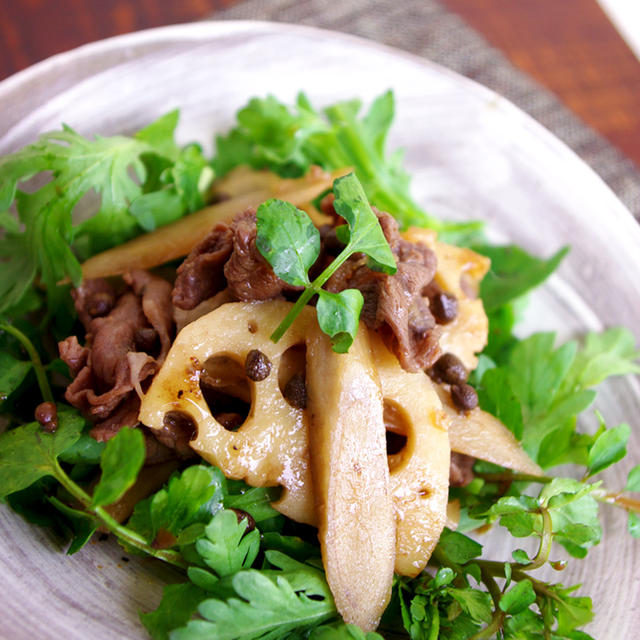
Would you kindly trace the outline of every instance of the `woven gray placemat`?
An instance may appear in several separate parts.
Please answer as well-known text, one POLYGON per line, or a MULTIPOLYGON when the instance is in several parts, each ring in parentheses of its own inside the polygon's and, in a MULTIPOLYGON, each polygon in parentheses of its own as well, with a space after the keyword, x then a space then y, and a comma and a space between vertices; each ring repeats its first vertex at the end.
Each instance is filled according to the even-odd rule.
POLYGON ((459 17, 434 0, 402 0, 394 2, 382 0, 246 0, 235 6, 215 13, 213 19, 251 19, 302 24, 340 31, 371 39, 425 57, 479 82, 511 100, 562 139, 602 177, 640 222, 640 173, 635 164, 572 113, 552 94, 516 68, 497 50, 459 17))

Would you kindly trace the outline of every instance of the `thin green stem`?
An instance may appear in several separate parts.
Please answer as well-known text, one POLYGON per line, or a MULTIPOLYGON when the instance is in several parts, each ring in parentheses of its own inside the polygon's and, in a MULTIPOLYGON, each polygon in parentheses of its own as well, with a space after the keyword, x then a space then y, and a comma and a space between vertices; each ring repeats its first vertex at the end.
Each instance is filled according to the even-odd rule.
POLYGON ((533 561, 520 567, 523 570, 527 570, 528 571, 537 569, 543 566, 548 561, 552 545, 553 535, 553 529, 552 520, 549 512, 546 508, 542 508, 540 511, 543 523, 543 528, 538 552, 533 561))
POLYGON ((186 564, 179 553, 171 550, 155 549, 147 543, 143 537, 119 523, 103 507, 94 507, 90 496, 67 475, 55 459, 54 464, 55 477, 60 483, 76 500, 82 504, 87 515, 96 520, 124 542, 133 547, 145 553, 181 568, 186 568, 186 564))
POLYGON ((346 247, 325 269, 303 292, 283 320, 270 337, 273 342, 277 343, 292 324, 303 308, 311 299, 314 295, 318 293, 322 287, 326 282, 349 257, 353 254, 353 250, 346 247))
POLYGON ((483 582, 486 586, 493 601, 495 609, 492 619, 489 625, 474 635, 470 640, 483 640, 491 638, 501 629, 505 618, 505 613, 499 607, 500 600, 502 595, 500 590, 491 573, 481 567, 481 577, 483 582))
POLYGON ((44 401, 49 402, 54 402, 54 397, 46 375, 45 370, 39 355, 33 344, 26 335, 14 326, 0 322, 0 328, 14 337, 19 341, 28 354, 34 369, 39 387, 44 401))
POLYGON ((509 471, 498 473, 475 473, 475 475, 491 483, 510 482, 527 482, 543 484, 547 484, 552 482, 554 478, 547 476, 539 476, 530 474, 516 473, 509 471))

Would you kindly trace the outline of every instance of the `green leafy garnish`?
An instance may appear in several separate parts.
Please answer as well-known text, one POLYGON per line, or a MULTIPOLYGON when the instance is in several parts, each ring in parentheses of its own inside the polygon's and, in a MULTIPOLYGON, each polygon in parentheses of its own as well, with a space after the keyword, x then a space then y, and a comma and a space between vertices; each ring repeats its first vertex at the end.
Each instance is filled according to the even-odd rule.
POLYGON ((292 177, 303 176, 314 163, 328 170, 351 167, 362 185, 369 201, 381 209, 393 213, 403 227, 414 225, 432 227, 444 234, 465 234, 479 230, 482 223, 453 223, 440 221, 423 211, 412 199, 409 192, 409 177, 402 167, 402 155, 398 151, 390 155, 386 153, 386 138, 394 116, 395 106, 393 92, 387 91, 374 100, 366 114, 360 118, 361 101, 357 100, 335 103, 318 113, 304 94, 299 94, 295 107, 291 109, 272 96, 263 99, 253 98, 237 115, 238 125, 227 134, 216 138, 217 152, 213 163, 217 174, 223 175, 233 168, 244 164, 258 169, 268 168, 283 176, 292 177))
POLYGON ((174 110, 131 137, 122 136, 86 138, 67 126, 60 131, 43 134, 37 142, 0 160, 0 226, 5 231, 0 243, 0 257, 4 262, 4 276, 0 285, 0 313, 19 305, 34 283, 39 277, 46 287, 50 311, 59 307, 66 289, 58 284, 67 278, 77 285, 82 277, 77 254, 83 258, 129 239, 142 231, 170 221, 202 206, 213 173, 198 147, 193 146, 180 150, 172 140, 179 113, 174 110), (98 195, 99 201, 91 216, 82 220, 73 219, 79 204, 85 197, 98 195), (18 186, 41 174, 49 180, 35 192, 20 191, 18 186), (7 212, 15 200, 18 220, 7 212))
POLYGON ((94 491, 92 502, 93 507, 107 505, 117 501, 133 484, 144 462, 145 454, 143 434, 140 429, 132 429, 124 427, 114 437, 109 440, 101 457, 100 465, 102 472, 100 480, 94 491))
POLYGON ((547 260, 537 258, 529 254, 519 247, 514 245, 504 246, 474 245, 474 250, 490 258, 491 262, 490 270, 484 278, 481 284, 481 295, 486 312, 490 312, 501 306, 511 302, 524 295, 547 279, 557 268, 569 251, 568 247, 561 249, 553 256, 547 260))
POLYGON ((183 628, 171 633, 172 640, 195 640, 215 638, 219 640, 234 640, 242 638, 283 638, 295 630, 297 635, 336 616, 335 605, 322 571, 295 561, 275 551, 268 551, 265 558, 277 570, 261 571, 250 569, 237 572, 231 579, 231 586, 236 595, 227 599, 209 598, 200 603, 197 611, 203 619, 191 621, 183 628))
POLYGON ((10 430, 0 435, 0 498, 26 488, 39 479, 46 476, 57 476, 59 472, 58 456, 79 438, 85 423, 76 412, 62 412, 58 413, 58 427, 53 434, 44 432, 40 424, 35 422, 10 430))
POLYGON ((355 253, 367 254, 370 268, 389 274, 396 273, 396 263, 376 216, 368 202, 361 185, 352 173, 336 180, 333 187, 335 195, 334 207, 337 213, 347 221, 347 225, 339 228, 346 246, 330 265, 311 283, 308 272, 318 258, 320 247, 319 233, 308 215, 283 201, 271 200, 264 203, 257 209, 257 231, 256 246, 272 267, 277 276, 289 284, 305 288, 299 299, 271 337, 276 343, 291 325, 304 306, 317 294, 319 298, 317 307, 318 321, 321 329, 331 337, 333 350, 340 353, 348 351, 357 330, 359 317, 363 302, 362 294, 355 289, 333 294, 321 289, 327 280, 355 253))
POLYGON ((501 366, 486 369, 479 386, 479 396, 482 406, 502 419, 522 442, 525 449, 544 468, 567 462, 585 464, 591 440, 579 436, 575 431, 577 415, 591 405, 596 395, 592 387, 611 375, 640 372, 640 367, 634 361, 639 355, 633 348, 633 338, 627 329, 612 329, 601 334, 590 333, 585 337, 584 348, 579 350, 576 342, 569 342, 555 349, 555 334, 546 333, 535 334, 515 344, 501 366))

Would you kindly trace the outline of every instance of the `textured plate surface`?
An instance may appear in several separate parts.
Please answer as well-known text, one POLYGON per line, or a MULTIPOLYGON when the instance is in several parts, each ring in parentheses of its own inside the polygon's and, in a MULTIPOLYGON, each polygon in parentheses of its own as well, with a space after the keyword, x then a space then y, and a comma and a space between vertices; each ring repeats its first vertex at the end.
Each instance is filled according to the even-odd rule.
MULTIPOLYGON (((533 299, 526 327, 530 329, 555 329, 565 338, 583 330, 625 324, 640 338, 640 228, 604 183, 556 138, 500 96, 428 61, 345 35, 301 27, 248 22, 212 22, 151 30, 96 43, 45 61, 0 83, 0 155, 14 150, 64 122, 85 134, 132 132, 173 107, 181 107, 180 141, 199 140, 210 149, 213 132, 227 130, 238 107, 251 96, 271 93, 288 102, 303 88, 317 104, 358 96, 366 101, 392 86, 399 106, 389 145, 405 147, 415 197, 435 215, 459 219, 480 218, 489 221, 493 233, 546 256, 565 243, 574 247, 556 277, 533 299)), ((95 543, 69 559, 55 540, 3 508, 0 512, 0 593, 3 637, 18 640, 30 638, 114 639, 146 637, 136 611, 155 608, 164 581, 172 579, 172 571, 145 559, 121 562, 122 551, 113 543, 95 543)), ((603 543, 589 554, 588 562, 573 561, 570 569, 553 577, 566 584, 585 583, 581 593, 592 595, 598 615, 588 631, 598 639, 634 637, 640 617, 640 545, 626 536, 624 513, 606 513, 603 543)), ((597 402, 610 426, 626 420, 639 429, 640 395, 636 379, 621 379, 605 386, 597 402)), ((506 560, 509 555, 489 535, 484 538, 487 555, 506 560)), ((606 475, 606 485, 616 489, 625 485, 623 472, 606 475)), ((634 432, 629 465, 640 460, 640 441, 634 432)))

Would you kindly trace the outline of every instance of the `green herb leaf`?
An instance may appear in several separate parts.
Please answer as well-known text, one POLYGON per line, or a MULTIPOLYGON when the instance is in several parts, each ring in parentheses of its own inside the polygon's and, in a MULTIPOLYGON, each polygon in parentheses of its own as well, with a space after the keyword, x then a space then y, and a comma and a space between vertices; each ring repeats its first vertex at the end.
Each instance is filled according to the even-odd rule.
POLYGON ((332 596, 321 571, 294 561, 276 552, 267 552, 268 561, 281 570, 266 572, 251 569, 237 572, 230 580, 237 597, 225 600, 208 599, 199 604, 198 611, 204 620, 192 620, 184 627, 173 632, 171 636, 172 640, 208 640, 213 637, 219 640, 234 640, 242 638, 280 638, 295 630, 298 635, 336 616, 336 611, 332 596))
POLYGON ((150 506, 150 515, 154 537, 160 529, 166 530, 177 536, 190 525, 196 522, 208 523, 213 515, 222 508, 226 484, 224 476, 219 469, 202 465, 194 465, 186 469, 181 473, 171 477, 166 488, 159 491, 153 496, 150 506))
POLYGON ((0 498, 26 488, 42 477, 57 474, 57 456, 68 448, 79 438, 84 426, 84 419, 74 412, 61 411, 58 415, 58 427, 54 434, 45 433, 39 423, 35 422, 9 430, 0 435, 0 498))
POLYGON ((272 199, 260 205, 257 211, 257 230, 256 245, 259 251, 272 267, 276 275, 289 284, 296 286, 306 286, 310 284, 307 273, 318 257, 320 250, 320 234, 307 214, 289 203, 272 199))
POLYGON ((370 202, 381 209, 393 213, 403 227, 412 225, 432 227, 444 233, 473 233, 482 227, 481 223, 443 223, 421 210, 411 198, 409 190, 409 177, 402 167, 402 154, 387 155, 385 144, 395 109, 393 93, 388 91, 374 100, 364 117, 358 118, 361 104, 357 99, 328 106, 323 113, 316 111, 304 94, 300 94, 294 108, 290 109, 272 96, 262 99, 254 98, 237 114, 238 126, 225 136, 218 136, 216 140, 217 153, 213 163, 216 174, 222 175, 237 166, 245 164, 257 168, 268 168, 285 177, 302 176, 313 163, 329 170, 351 167, 362 184, 370 202))
POLYGON ((229 493, 224 500, 224 507, 227 509, 237 509, 245 511, 251 515, 256 523, 260 524, 261 529, 263 529, 265 521, 275 518, 282 518, 281 514, 270 505, 279 498, 280 492, 278 488, 268 487, 258 487, 248 488, 243 482, 239 493, 235 494, 233 484, 229 481, 229 493))
POLYGON ((140 183, 145 181, 146 171, 143 155, 173 153, 174 146, 170 140, 177 115, 173 113, 132 138, 122 136, 85 138, 66 125, 62 130, 43 134, 37 142, 15 153, 0 159, 1 211, 6 211, 15 198, 20 223, 24 226, 23 232, 6 216, 0 219, 5 232, 0 242, 0 256, 5 262, 5 276, 0 284, 0 313, 19 304, 36 277, 40 276, 47 289, 49 305, 53 311, 60 305, 63 289, 57 284, 66 278, 77 284, 81 276, 79 261, 71 249, 72 243, 82 258, 126 240, 139 233, 140 229, 134 216, 129 213, 129 205, 143 193, 140 183), (99 196, 99 205, 92 216, 74 225, 72 214, 84 196, 92 191, 99 196), (17 186, 44 171, 50 177, 48 182, 34 193, 22 193, 17 186))
POLYGON ((270 338, 276 342, 281 338, 304 306, 316 293, 320 296, 317 309, 320 328, 331 337, 333 350, 339 353, 345 353, 353 342, 363 302, 362 294, 355 290, 347 290, 337 294, 328 293, 321 288, 348 258, 355 253, 366 253, 371 267, 389 274, 396 273, 396 263, 378 220, 368 203, 361 186, 353 173, 334 181, 334 208, 348 221, 348 232, 344 238, 346 246, 333 262, 311 283, 306 273, 319 255, 319 234, 308 216, 291 205, 277 200, 268 201, 259 207, 256 244, 277 275, 289 283, 305 287, 304 292, 270 338))
POLYGON ((333 350, 338 353, 346 353, 353 342, 358 328, 358 322, 364 299, 361 292, 355 289, 347 289, 335 294, 323 290, 319 290, 319 296, 316 308, 319 326, 324 333, 330 336, 333 350))
POLYGON ((474 620, 480 622, 490 622, 492 617, 492 601, 490 595, 485 592, 473 589, 459 589, 449 588, 447 592, 458 602, 463 610, 474 620))
POLYGON ((554 272, 569 251, 568 247, 564 247, 548 260, 544 260, 534 257, 515 245, 503 246, 475 245, 474 250, 490 258, 491 266, 489 271, 481 283, 480 294, 486 310, 491 311, 520 297, 539 285, 554 272))
POLYGON ((517 583, 502 596, 499 603, 500 609, 506 613, 516 614, 526 609, 535 602, 536 596, 531 581, 527 579, 525 579, 517 583))
POLYGON ((438 546, 452 562, 459 564, 464 564, 481 555, 482 551, 482 546, 470 538, 458 532, 445 528, 442 533, 439 541, 438 546))
POLYGON ((17 360, 4 351, 0 353, 0 403, 2 402, 19 387, 29 372, 32 366, 31 362, 17 360))
POLYGON ((365 253, 370 260, 370 266, 376 270, 389 274, 394 274, 397 268, 395 259, 376 216, 370 206, 362 186, 353 173, 334 180, 333 190, 335 195, 334 208, 337 213, 348 222, 349 237, 346 249, 351 254, 359 252, 365 253))
POLYGON ((626 446, 630 436, 631 430, 628 424, 624 423, 614 428, 608 429, 601 433, 589 449, 587 468, 588 468, 588 476, 595 475, 623 458, 626 454, 626 446))
POLYGON ((625 487, 625 491, 634 492, 640 492, 640 464, 634 467, 630 470, 627 478, 627 482, 625 487))
POLYGON ((206 592, 195 585, 190 583, 167 585, 163 591, 163 596, 159 606, 155 611, 140 614, 140 620, 154 640, 168 640, 170 631, 186 624, 196 611, 197 607, 207 596, 206 592))
POLYGON ((104 442, 98 442, 87 433, 83 433, 72 445, 59 454, 59 460, 72 464, 82 464, 95 465, 99 464, 102 453, 106 445, 104 442))
POLYGON ((217 513, 205 529, 205 536, 196 542, 196 550, 208 567, 214 570, 218 576, 222 577, 234 574, 244 568, 250 567, 255 559, 259 550, 260 542, 259 532, 255 530, 245 534, 247 526, 247 520, 238 521, 236 514, 232 511, 225 510, 217 513))
POLYGON ((93 493, 92 506, 96 507, 111 504, 119 499, 134 483, 145 458, 145 452, 144 437, 140 429, 133 429, 124 427, 114 437, 109 440, 102 455, 100 464, 102 472, 100 480, 93 493))

